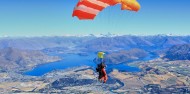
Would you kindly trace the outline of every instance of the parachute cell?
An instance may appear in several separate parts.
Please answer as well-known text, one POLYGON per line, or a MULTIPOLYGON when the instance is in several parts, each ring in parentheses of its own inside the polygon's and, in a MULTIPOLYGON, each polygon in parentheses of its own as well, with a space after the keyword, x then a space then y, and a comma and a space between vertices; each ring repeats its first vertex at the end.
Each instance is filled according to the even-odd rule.
POLYGON ((139 3, 135 0, 80 0, 76 6, 74 10, 72 15, 73 17, 76 16, 80 19, 82 20, 85 19, 94 19, 96 15, 100 12, 105 8, 109 6, 113 6, 117 4, 121 4, 121 9, 124 10, 138 11, 140 8, 140 7, 139 3))

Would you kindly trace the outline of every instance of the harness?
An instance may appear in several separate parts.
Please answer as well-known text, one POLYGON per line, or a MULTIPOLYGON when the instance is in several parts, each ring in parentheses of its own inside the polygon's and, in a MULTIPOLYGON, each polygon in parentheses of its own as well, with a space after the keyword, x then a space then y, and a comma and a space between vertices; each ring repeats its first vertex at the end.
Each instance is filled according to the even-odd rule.
POLYGON ((105 64, 103 63, 101 63, 97 65, 96 71, 99 72, 99 76, 98 79, 100 79, 107 74, 104 74, 102 70, 105 66, 105 64))

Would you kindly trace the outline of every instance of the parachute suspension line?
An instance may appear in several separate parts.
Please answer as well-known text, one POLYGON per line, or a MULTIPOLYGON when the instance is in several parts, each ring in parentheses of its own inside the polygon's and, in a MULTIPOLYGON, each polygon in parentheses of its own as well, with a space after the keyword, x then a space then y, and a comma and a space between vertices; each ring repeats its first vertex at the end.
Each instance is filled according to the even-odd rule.
POLYGON ((112 13, 111 7, 108 7, 108 21, 107 21, 109 25, 111 22, 111 18, 113 11, 112 13))
MULTIPOLYGON (((119 24, 123 24, 118 22, 120 21, 118 20, 122 19, 120 17, 123 15, 120 13, 121 12, 116 10, 119 10, 118 7, 114 7, 116 8, 112 11, 114 12, 118 11, 117 12, 117 14, 114 14, 114 17, 113 16, 114 20, 112 20, 111 24, 112 22, 112 25, 113 29, 114 27, 114 31, 112 32, 118 32, 118 29, 120 29, 119 26, 119 24), (115 16, 118 16, 118 18, 116 17, 115 16)), ((117 6, 118 6, 118 5, 117 4, 117 6)))
POLYGON ((118 24, 120 24, 116 21, 118 21, 118 18, 115 17, 119 14, 114 13, 117 12, 116 7, 117 6, 113 7, 115 9, 111 10, 112 15, 111 13, 111 19, 110 20, 111 24, 110 22, 111 26, 112 28, 113 26, 113 28, 112 32, 116 32, 118 31, 114 31, 118 28, 117 25, 118 24), (113 19, 115 20, 112 20, 113 19))

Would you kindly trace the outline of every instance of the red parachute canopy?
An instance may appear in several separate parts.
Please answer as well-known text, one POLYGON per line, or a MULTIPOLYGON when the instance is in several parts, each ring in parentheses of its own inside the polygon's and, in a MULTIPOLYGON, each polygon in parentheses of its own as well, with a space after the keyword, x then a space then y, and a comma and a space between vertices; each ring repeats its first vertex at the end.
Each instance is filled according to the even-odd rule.
POLYGON ((80 0, 76 6, 73 12, 73 16, 72 14, 73 17, 76 16, 81 20, 90 19, 94 19, 96 15, 100 12, 105 8, 109 6, 113 6, 117 4, 121 4, 121 9, 124 10, 138 11, 140 8, 140 4, 135 0, 80 0))

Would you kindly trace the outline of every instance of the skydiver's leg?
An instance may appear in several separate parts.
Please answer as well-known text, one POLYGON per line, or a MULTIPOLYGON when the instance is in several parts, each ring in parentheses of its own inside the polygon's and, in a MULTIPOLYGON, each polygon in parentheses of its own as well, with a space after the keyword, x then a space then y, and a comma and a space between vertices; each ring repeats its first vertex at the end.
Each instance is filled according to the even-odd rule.
POLYGON ((104 82, 105 84, 108 79, 107 75, 105 76, 104 77, 104 82))
POLYGON ((102 72, 99 72, 99 81, 102 82, 104 81, 104 77, 102 72))
POLYGON ((103 76, 100 80, 104 82, 102 83, 107 83, 105 82, 109 79, 108 78, 107 76, 103 76))

